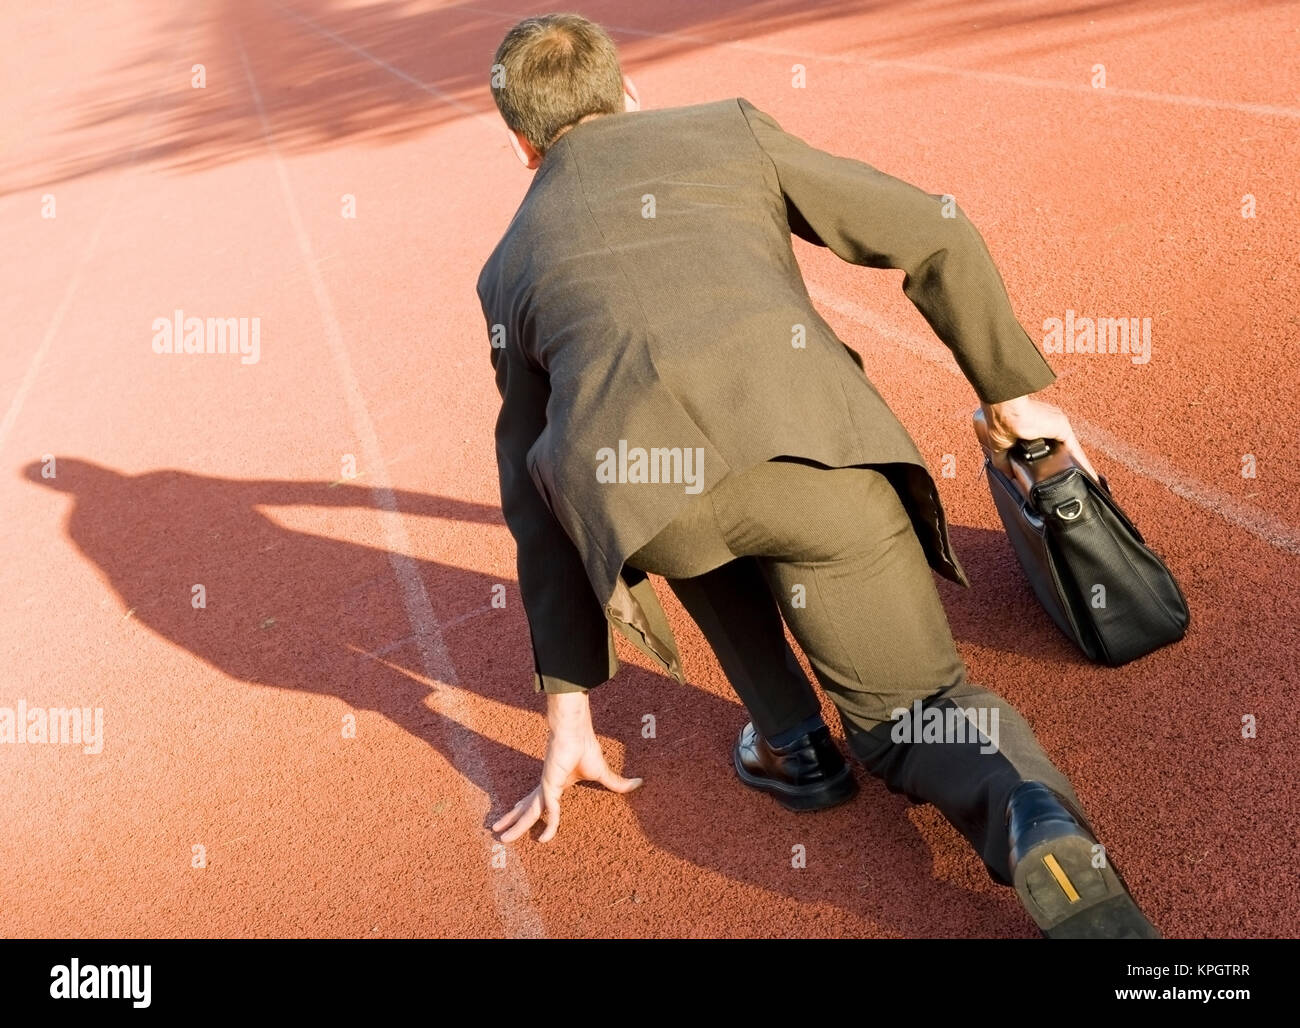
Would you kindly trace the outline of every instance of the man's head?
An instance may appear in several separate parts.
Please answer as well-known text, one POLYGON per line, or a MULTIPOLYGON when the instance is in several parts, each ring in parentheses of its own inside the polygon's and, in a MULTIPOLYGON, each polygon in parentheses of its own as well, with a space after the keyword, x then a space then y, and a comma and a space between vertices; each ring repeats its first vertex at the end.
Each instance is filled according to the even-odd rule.
POLYGON ((552 14, 524 20, 510 29, 496 52, 492 72, 492 90, 495 102, 510 131, 515 151, 526 167, 536 168, 547 150, 565 130, 590 117, 638 109, 639 103, 633 82, 623 76, 615 44, 599 26, 576 14, 552 14))

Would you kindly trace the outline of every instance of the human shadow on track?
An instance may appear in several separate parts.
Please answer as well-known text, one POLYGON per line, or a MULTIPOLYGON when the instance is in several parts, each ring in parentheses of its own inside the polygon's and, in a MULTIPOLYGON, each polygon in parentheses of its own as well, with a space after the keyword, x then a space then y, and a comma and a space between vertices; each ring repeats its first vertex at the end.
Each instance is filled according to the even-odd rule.
MULTIPOLYGON (((521 711, 541 713, 543 699, 532 692, 527 626, 513 581, 505 610, 491 608, 493 576, 424 558, 412 558, 460 676, 456 686, 432 684, 419 658, 386 550, 286 528, 263 511, 274 506, 358 508, 357 518, 374 518, 371 489, 354 483, 226 479, 169 469, 129 475, 81 458, 58 457, 54 479, 43 478, 40 461, 24 469, 29 481, 71 496, 66 535, 96 568, 135 620, 239 682, 335 697, 353 709, 373 710, 438 751, 491 798, 494 820, 539 779, 540 759, 452 719, 428 705, 436 689, 457 688, 521 711), (469 742, 492 781, 480 780, 455 757, 469 742), (195 583, 206 589, 206 608, 196 610, 190 601, 195 583)), ((747 716, 739 703, 626 662, 617 680, 591 693, 597 731, 625 745, 624 770, 646 778, 646 785, 627 799, 647 840, 657 849, 732 880, 807 904, 842 908, 898 936, 1014 936, 1035 934, 1008 891, 977 892, 936 877, 930 848, 907 815, 910 804, 858 769, 862 790, 854 802, 818 815, 796 815, 740 785, 730 766, 731 744, 747 716), (791 868, 792 845, 805 847, 807 868, 791 868), (641 735, 645 714, 655 715, 655 738, 641 735)), ((397 490, 396 503, 404 516, 503 526, 499 507, 397 490)), ((552 852, 580 856, 586 826, 574 811, 552 852)), ((693 626, 681 638, 687 667, 712 657, 693 626)), ((789 923, 784 933, 798 935, 815 928, 789 923)), ((969 868, 983 876, 973 852, 969 868)))
MULTIPOLYGON (((180 171, 212 167, 265 153, 266 139, 244 70, 245 57, 256 81, 279 149, 286 153, 310 152, 344 142, 396 140, 477 113, 496 118, 488 88, 491 56, 512 22, 540 11, 493 0, 425 6, 394 0, 359 5, 351 0, 222 0, 206 5, 175 5, 171 18, 151 27, 147 52, 87 82, 73 97, 38 173, 24 172, 24 181, 0 180, 0 194, 55 184, 133 164, 154 164, 180 171), (196 64, 204 67, 203 88, 192 85, 196 64)), ((711 38, 731 43, 844 18, 846 46, 861 37, 866 56, 926 55, 945 42, 1005 37, 1022 29, 1044 50, 1063 45, 1084 30, 1095 45, 1107 34, 1089 21, 1125 6, 1122 0, 1099 0, 1062 6, 1009 0, 971 12, 961 4, 940 5, 916 14, 903 0, 716 0, 668 0, 649 7, 601 0, 584 6, 584 14, 610 26, 629 72, 708 48, 711 38), (1046 30, 1064 33, 1051 43, 1041 43, 1046 30)), ((1177 11, 1181 0, 1150 0, 1145 12, 1177 11)))

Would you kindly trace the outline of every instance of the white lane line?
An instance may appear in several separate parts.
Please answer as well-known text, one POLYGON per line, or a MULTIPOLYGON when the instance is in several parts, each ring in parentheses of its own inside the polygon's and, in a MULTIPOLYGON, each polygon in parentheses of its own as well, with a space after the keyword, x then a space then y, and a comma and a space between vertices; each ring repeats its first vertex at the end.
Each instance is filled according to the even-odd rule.
MULTIPOLYGON (((32 389, 83 280, 84 274, 94 255, 104 231, 116 207, 129 173, 135 170, 135 162, 165 91, 161 88, 154 94, 128 157, 114 177, 113 186, 99 219, 79 257, 70 278, 39 345, 29 361, 26 371, 0 423, 0 451, 2 451, 32 389)), ((192 26, 183 38, 181 53, 187 47, 194 30, 192 26)), ((183 63, 182 58, 174 58, 172 66, 177 67, 183 63)))
MULTIPOLYGON (((1133 447, 1102 427, 1070 414, 1071 421, 1080 439, 1138 475, 1159 483, 1175 494, 1257 537, 1275 548, 1291 554, 1300 555, 1300 531, 1259 509, 1181 472, 1166 460, 1133 447)), ((835 311, 895 345, 957 377, 963 377, 950 352, 936 339, 901 329, 884 317, 813 283, 808 283, 810 297, 820 306, 835 311)))
POLYGON ((84 273, 96 250, 104 230, 116 207, 130 162, 115 177, 114 185, 95 228, 80 255, 71 276, 40 343, 30 359, 25 373, 0 423, 0 450, 1 452, 21 412, 82 282, 84 273))
MULTIPOLYGON (((504 132, 504 127, 494 118, 487 115, 444 90, 418 79, 342 36, 333 32, 297 11, 275 1, 273 6, 308 27, 314 32, 359 55, 403 81, 427 93, 441 101, 477 119, 499 135, 504 132)), ((484 90, 487 88, 487 68, 485 64, 484 75, 484 90)))
MULTIPOLYGON (((602 26, 612 33, 684 42, 703 47, 719 47, 763 54, 861 66, 867 68, 913 71, 1027 88, 1084 93, 1102 98, 1112 97, 1215 110, 1225 110, 1258 116, 1300 119, 1300 107, 1226 100, 1119 87, 1092 88, 1091 84, 947 66, 906 59, 876 58, 846 54, 823 54, 751 42, 713 39, 700 35, 629 28, 601 22, 602 26)), ((466 5, 457 5, 457 9, 514 21, 526 16, 520 13, 466 5)))
MULTIPOLYGON (((488 768, 475 741, 469 704, 460 690, 458 678, 415 561, 406 554, 414 552, 386 468, 379 440, 349 355, 330 295, 319 271, 288 173, 274 141, 274 136, 241 39, 235 37, 265 141, 274 164, 280 188, 322 320, 326 340, 341 379, 354 430, 372 476, 371 495, 381 514, 388 556, 426 678, 436 685, 428 702, 443 717, 452 752, 452 762, 459 773, 465 809, 474 817, 487 814, 495 790, 488 768), (473 783, 481 783, 485 792, 480 793, 473 783)), ((539 914, 532 905, 526 872, 516 858, 507 853, 506 868, 493 870, 489 860, 491 837, 483 833, 482 867, 493 889, 495 909, 507 935, 514 937, 543 937, 545 933, 539 914)))
POLYGON ((1267 513, 1184 474, 1166 460, 1133 447, 1107 430, 1085 420, 1072 417, 1076 432, 1081 438, 1141 476, 1160 482, 1172 492, 1244 529, 1277 549, 1300 556, 1300 531, 1267 513))

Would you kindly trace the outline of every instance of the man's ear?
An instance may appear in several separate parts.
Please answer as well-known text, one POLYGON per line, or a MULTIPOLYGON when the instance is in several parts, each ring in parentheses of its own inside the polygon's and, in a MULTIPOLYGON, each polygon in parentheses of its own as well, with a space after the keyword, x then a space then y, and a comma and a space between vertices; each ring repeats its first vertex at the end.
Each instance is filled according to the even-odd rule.
POLYGON ((522 164, 530 170, 535 170, 540 166, 541 156, 528 140, 520 133, 510 130, 509 135, 512 148, 522 164))
POLYGON ((623 80, 625 99, 625 111, 638 111, 640 107, 639 95, 634 83, 630 77, 624 75, 623 80))

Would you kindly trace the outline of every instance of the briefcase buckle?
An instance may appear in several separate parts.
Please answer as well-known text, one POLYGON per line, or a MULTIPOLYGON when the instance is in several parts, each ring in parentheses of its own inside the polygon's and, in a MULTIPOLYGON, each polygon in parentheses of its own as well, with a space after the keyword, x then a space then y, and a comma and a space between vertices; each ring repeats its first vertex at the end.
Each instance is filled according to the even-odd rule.
POLYGON ((1083 512, 1083 503, 1077 498, 1073 498, 1058 505, 1054 508, 1054 513, 1060 518, 1065 521, 1072 521, 1077 519, 1083 512))

